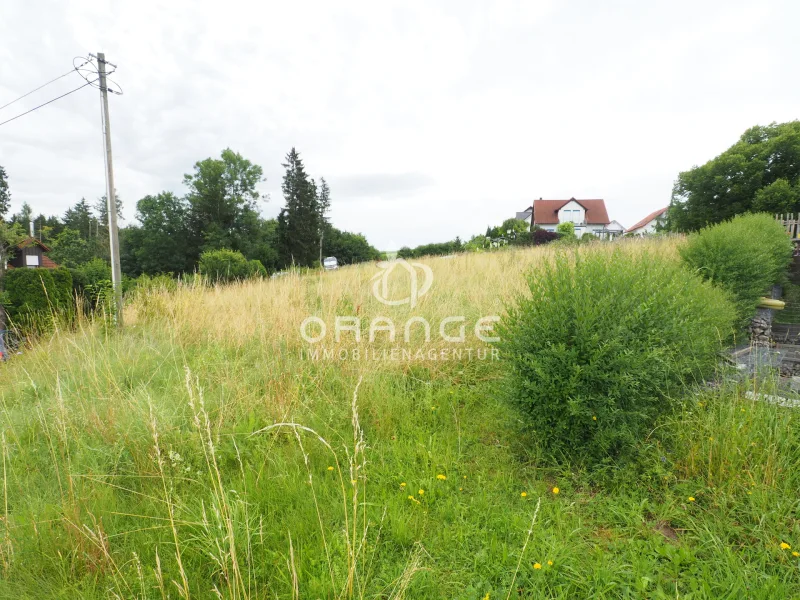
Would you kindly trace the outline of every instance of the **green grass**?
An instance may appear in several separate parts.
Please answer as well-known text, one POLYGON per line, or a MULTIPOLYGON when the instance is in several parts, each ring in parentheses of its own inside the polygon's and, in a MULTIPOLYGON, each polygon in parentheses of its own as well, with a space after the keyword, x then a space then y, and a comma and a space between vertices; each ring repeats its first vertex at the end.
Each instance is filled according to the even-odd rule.
MULTIPOLYGON (((243 581, 237 597, 292 598, 291 566, 287 565, 290 535, 301 597, 335 597, 346 579, 347 553, 341 485, 333 456, 312 434, 300 434, 309 469, 295 436, 285 429, 251 435, 272 422, 281 396, 273 394, 273 377, 305 400, 287 419, 313 428, 338 452, 349 512, 353 493, 342 446, 352 446, 351 397, 355 373, 329 366, 310 367, 290 375, 278 371, 282 359, 263 365, 257 348, 175 348, 167 338, 138 334, 105 341, 89 336, 73 364, 49 373, 50 359, 36 353, 25 366, 28 374, 3 391, 7 519, 2 596, 20 598, 71 597, 162 598, 155 568, 160 561, 166 597, 177 597, 180 577, 164 488, 174 511, 178 543, 191 597, 212 598, 215 584, 227 598, 233 596, 218 563, 230 563, 224 512, 230 513, 243 581), (201 387, 226 499, 222 504, 204 457, 202 435, 193 427, 184 364, 190 369, 195 403, 201 387), (152 405, 166 478, 159 477, 149 416, 152 405)), ((517 576, 512 597, 551 598, 727 597, 788 598, 800 595, 800 561, 778 546, 782 540, 800 548, 797 417, 788 410, 743 400, 735 391, 710 395, 678 418, 680 437, 640 482, 605 491, 592 488, 582 474, 539 468, 534 443, 519 432, 516 416, 495 396, 491 368, 454 368, 447 372, 372 373, 359 389, 359 419, 367 445, 365 469, 356 476, 358 519, 368 519, 355 596, 386 598, 411 561, 419 561, 406 595, 410 598, 461 598, 506 597, 539 497, 541 508, 517 576)), ((355 538, 360 542, 365 530, 360 521, 355 538)))
MULTIPOLYGON (((74 333, 58 334, 0 368, 0 395, 3 465, 0 535, 0 598, 262 598, 477 599, 492 598, 800 598, 800 514, 800 428, 797 411, 749 401, 734 387, 705 392, 659 422, 637 467, 605 474, 602 487, 592 483, 598 478, 565 466, 555 468, 522 426, 521 417, 499 396, 499 365, 487 361, 378 364, 301 361, 286 335, 231 335, 194 329, 209 305, 216 321, 225 322, 226 292, 181 292, 148 301, 149 315, 171 310, 166 317, 133 318, 123 335, 87 326, 74 333)), ((308 290, 307 301, 339 305, 345 296, 326 289, 318 297, 307 279, 242 285, 229 293, 253 292, 233 314, 262 310, 273 332, 286 317, 255 303, 262 290, 308 290)), ((498 289, 483 275, 462 293, 474 305, 476 294, 498 289)), ((331 286, 353 276, 345 269, 322 281, 331 286)), ((515 255, 463 259, 516 261, 515 255)), ((441 262, 458 274, 460 258, 441 262)), ((356 296, 352 303, 363 311, 372 310, 356 296)))

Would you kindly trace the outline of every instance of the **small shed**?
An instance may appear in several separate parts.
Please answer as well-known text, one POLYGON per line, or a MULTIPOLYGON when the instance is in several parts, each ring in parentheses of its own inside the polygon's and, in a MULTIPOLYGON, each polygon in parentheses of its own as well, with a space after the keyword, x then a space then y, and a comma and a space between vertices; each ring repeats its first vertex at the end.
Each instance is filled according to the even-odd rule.
POLYGON ((38 268, 55 269, 59 267, 48 255, 50 248, 34 237, 28 237, 17 245, 16 251, 14 255, 8 262, 8 269, 25 268, 38 268))

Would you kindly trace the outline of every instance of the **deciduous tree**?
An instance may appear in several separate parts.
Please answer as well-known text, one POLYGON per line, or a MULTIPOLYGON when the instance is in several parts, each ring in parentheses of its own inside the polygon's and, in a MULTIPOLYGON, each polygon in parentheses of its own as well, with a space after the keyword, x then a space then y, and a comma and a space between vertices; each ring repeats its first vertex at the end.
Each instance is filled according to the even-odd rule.
POLYGON ((680 173, 673 189, 672 202, 668 215, 668 228, 678 231, 689 231, 726 220, 738 214, 757 211, 800 212, 800 120, 786 123, 752 127, 747 130, 736 143, 717 157, 688 171, 680 173))

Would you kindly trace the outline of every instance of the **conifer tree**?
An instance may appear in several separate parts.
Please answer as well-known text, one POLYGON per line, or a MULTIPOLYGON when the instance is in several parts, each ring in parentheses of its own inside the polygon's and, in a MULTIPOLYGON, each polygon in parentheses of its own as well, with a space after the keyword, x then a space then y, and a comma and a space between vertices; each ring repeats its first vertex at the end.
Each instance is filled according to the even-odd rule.
POLYGON ((286 157, 286 162, 282 165, 286 170, 283 180, 282 187, 285 203, 278 218, 278 234, 280 258, 283 265, 312 266, 319 256, 321 225, 320 209, 316 186, 306 173, 302 160, 297 150, 293 147, 286 157))

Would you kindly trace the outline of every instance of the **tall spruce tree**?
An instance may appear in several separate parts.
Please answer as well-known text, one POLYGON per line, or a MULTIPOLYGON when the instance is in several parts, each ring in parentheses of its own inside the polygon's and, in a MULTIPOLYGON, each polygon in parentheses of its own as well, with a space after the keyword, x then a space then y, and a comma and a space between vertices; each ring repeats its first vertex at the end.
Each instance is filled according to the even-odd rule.
POLYGON ((96 219, 92 213, 90 207, 85 198, 81 198, 81 200, 72 207, 68 208, 65 213, 63 221, 66 228, 77 230, 83 240, 89 240, 92 235, 96 230, 96 219))
POLYGON ((327 213, 329 212, 331 203, 330 194, 330 189, 324 177, 320 177, 320 184, 318 192, 318 209, 320 222, 323 226, 329 224, 327 213))
POLYGON ((320 248, 321 218, 316 186, 305 171, 303 163, 296 149, 292 148, 286 157, 286 162, 282 165, 286 170, 283 180, 282 187, 285 203, 278 218, 278 233, 280 258, 283 265, 312 266, 319 257, 320 248))

